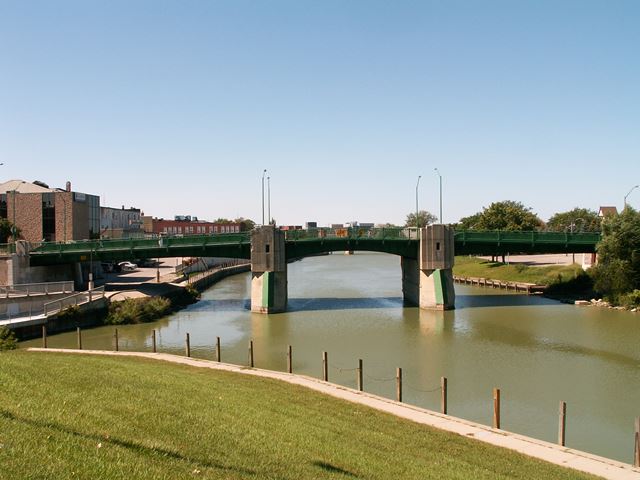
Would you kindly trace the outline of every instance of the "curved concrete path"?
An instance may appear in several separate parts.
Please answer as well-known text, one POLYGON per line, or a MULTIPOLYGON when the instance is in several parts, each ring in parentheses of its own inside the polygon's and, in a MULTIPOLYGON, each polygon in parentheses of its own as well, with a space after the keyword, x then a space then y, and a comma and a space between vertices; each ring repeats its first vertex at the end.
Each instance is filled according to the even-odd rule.
POLYGON ((505 448, 548 462, 610 479, 633 479, 640 480, 640 469, 614 460, 502 430, 498 430, 484 425, 443 414, 327 382, 307 376, 240 366, 162 353, 87 350, 28 348, 29 351, 69 353, 136 357, 160 360, 196 367, 220 370, 275 379, 301 386, 338 398, 363 405, 419 423, 482 441, 486 443, 505 448))

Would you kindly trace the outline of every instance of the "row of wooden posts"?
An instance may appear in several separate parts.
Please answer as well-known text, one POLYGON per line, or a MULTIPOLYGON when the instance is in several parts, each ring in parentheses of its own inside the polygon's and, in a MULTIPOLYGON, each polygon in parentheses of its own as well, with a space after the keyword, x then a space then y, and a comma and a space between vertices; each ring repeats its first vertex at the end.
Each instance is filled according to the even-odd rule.
MULTIPOLYGON (((566 421, 567 403, 560 400, 559 409, 558 444, 565 447, 566 433, 566 421)), ((493 388, 493 428, 501 429, 501 411, 500 388, 493 388)), ((634 450, 634 467, 640 467, 640 416, 635 421, 634 450)), ((441 414, 448 415, 448 383, 446 377, 441 377, 440 387, 441 395, 441 414)), ((396 401, 403 402, 403 395, 402 368, 398 367, 396 371, 396 401)), ((328 352, 322 351, 322 380, 329 383, 329 371, 328 352)), ((363 374, 363 360, 358 358, 358 367, 356 368, 357 386, 358 391, 364 391, 363 374)), ((288 344, 287 353, 287 372, 293 374, 293 365, 292 346, 288 344)), ((255 368, 253 340, 250 340, 248 350, 248 363, 251 368, 255 368)), ((216 337, 215 355, 217 362, 221 362, 221 346, 220 337, 216 337)), ((186 333, 185 344, 185 353, 187 357, 191 357, 190 333, 186 333)), ((82 335, 80 327, 77 327, 77 343, 78 349, 82 350, 82 335)), ((47 333, 46 326, 42 326, 42 333, 43 348, 47 348, 47 333)), ((114 350, 119 352, 119 345, 118 328, 114 332, 114 350)), ((157 353, 156 334, 155 328, 152 332, 152 352, 157 353)))

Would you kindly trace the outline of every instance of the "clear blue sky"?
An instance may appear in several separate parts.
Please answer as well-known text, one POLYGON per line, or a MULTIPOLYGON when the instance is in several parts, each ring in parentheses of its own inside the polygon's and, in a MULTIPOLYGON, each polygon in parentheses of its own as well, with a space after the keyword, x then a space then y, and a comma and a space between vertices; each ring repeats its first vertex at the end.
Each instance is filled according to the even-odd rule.
MULTIPOLYGON (((44 1, 0 0, 0 163, 1 179, 42 180, 55 187, 71 180, 75 190, 98 194, 111 206, 135 206, 156 217, 190 214, 205 218, 246 216, 261 221, 260 187, 263 168, 271 175, 272 214, 280 224, 300 224, 310 219, 323 223, 351 221, 400 223, 415 207, 415 181, 420 174, 420 207, 438 213, 437 166, 444 177, 444 220, 451 223, 499 200, 519 200, 546 219, 555 212, 578 206, 618 205, 640 175, 640 1, 624 1, 274 1, 44 1)), ((630 204, 640 208, 640 188, 629 197, 630 204)))

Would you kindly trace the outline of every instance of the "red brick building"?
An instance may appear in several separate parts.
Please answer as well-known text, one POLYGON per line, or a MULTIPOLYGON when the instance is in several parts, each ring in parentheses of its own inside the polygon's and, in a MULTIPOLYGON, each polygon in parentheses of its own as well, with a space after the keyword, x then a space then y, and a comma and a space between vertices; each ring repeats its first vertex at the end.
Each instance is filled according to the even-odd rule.
POLYGON ((8 219, 12 223, 20 230, 21 238, 30 242, 49 241, 65 241, 98 238, 100 229, 100 209, 98 196, 71 191, 71 186, 69 182, 66 189, 54 189, 21 180, 11 180, 0 185, 0 217, 8 219))
POLYGON ((222 223, 195 220, 188 217, 181 217, 184 219, 177 219, 171 220, 159 218, 143 217, 143 224, 145 233, 172 235, 208 235, 213 234, 236 233, 244 230, 244 225, 236 222, 222 223))

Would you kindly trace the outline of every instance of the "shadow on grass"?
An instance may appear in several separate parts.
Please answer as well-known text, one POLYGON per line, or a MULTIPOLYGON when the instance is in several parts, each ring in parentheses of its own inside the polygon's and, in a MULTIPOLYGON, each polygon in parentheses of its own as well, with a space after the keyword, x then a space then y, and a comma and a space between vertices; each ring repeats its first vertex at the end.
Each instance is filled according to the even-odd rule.
POLYGON ((53 422, 42 421, 20 417, 9 411, 0 408, 0 417, 37 428, 44 428, 54 430, 64 434, 68 434, 85 440, 89 440, 98 443, 106 443, 125 448, 132 451, 151 457, 162 457, 175 459, 181 461, 188 462, 192 465, 230 471, 234 471, 249 475, 256 475, 258 472, 251 470, 226 466, 218 463, 188 457, 173 451, 160 448, 146 446, 136 442, 77 431, 63 425, 53 422))
POLYGON ((359 476, 351 472, 338 467, 326 462, 320 461, 314 461, 312 464, 317 467, 318 467, 327 472, 341 474, 349 477, 356 478, 360 478, 359 476))

